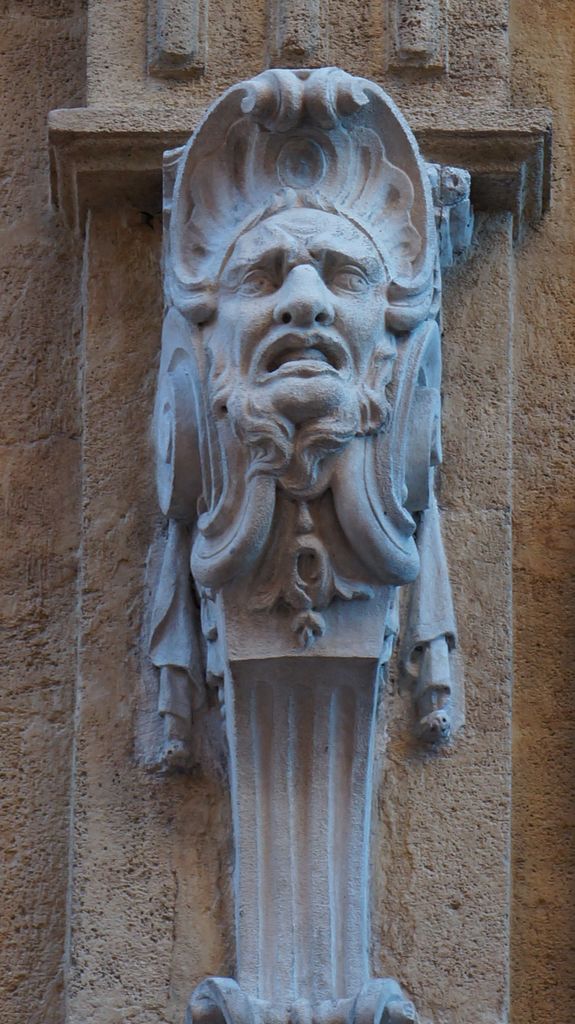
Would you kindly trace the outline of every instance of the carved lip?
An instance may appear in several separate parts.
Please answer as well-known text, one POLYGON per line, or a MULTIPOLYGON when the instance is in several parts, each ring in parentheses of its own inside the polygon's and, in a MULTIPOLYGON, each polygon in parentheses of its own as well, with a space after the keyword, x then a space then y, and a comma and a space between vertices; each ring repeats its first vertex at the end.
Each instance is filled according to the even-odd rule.
POLYGON ((270 343, 266 343, 257 361, 258 379, 263 381, 273 377, 291 375, 306 377, 313 376, 323 373, 339 374, 349 368, 349 355, 342 343, 325 332, 311 331, 291 331, 282 333, 270 343))

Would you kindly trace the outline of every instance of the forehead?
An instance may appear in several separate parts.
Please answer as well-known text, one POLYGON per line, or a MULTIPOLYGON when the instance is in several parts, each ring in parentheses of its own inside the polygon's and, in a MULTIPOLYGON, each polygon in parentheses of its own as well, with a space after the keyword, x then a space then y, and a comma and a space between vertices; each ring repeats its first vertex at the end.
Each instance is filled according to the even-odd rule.
POLYGON ((381 259, 373 243, 362 231, 342 216, 309 208, 296 208, 282 211, 262 221, 239 238, 230 257, 232 263, 252 262, 262 258, 268 252, 306 253, 311 251, 340 253, 361 261, 381 263, 381 259))

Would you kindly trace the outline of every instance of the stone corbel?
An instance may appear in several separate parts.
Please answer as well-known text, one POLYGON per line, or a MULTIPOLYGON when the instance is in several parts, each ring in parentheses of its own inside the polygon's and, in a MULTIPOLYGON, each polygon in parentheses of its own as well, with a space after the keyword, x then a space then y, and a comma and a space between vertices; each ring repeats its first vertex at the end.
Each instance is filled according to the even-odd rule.
POLYGON ((449 741, 460 704, 452 661, 458 638, 433 482, 440 459, 441 270, 465 253, 471 239, 470 176, 462 169, 426 164, 403 117, 378 86, 333 68, 314 71, 270 71, 230 89, 213 107, 189 142, 166 153, 164 166, 165 314, 154 424, 159 502, 169 524, 152 616, 151 655, 160 677, 159 711, 164 721, 163 766, 184 769, 190 762, 190 718, 206 686, 217 686, 225 715, 234 828, 237 979, 208 979, 191 995, 186 1022, 374 1021, 389 1024, 416 1020, 415 1009, 393 979, 372 980, 369 969, 369 844, 374 745, 381 677, 401 631, 400 670, 413 695, 420 739, 433 745, 449 741), (400 620, 399 589, 410 591, 400 620))

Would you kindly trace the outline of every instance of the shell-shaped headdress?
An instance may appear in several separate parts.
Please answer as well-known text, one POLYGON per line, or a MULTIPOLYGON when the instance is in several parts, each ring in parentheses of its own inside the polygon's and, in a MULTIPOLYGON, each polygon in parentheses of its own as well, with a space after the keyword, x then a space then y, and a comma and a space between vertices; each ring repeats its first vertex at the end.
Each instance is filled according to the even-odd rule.
POLYGON ((391 300, 414 308, 415 320, 430 297, 436 245, 436 236, 429 180, 412 133, 395 105, 377 85, 334 68, 315 70, 271 70, 229 89, 211 108, 179 157, 171 205, 166 283, 167 300, 196 322, 204 321, 216 305, 215 290, 223 259, 240 235, 259 220, 289 206, 315 206, 345 216, 373 240, 388 270, 391 300))

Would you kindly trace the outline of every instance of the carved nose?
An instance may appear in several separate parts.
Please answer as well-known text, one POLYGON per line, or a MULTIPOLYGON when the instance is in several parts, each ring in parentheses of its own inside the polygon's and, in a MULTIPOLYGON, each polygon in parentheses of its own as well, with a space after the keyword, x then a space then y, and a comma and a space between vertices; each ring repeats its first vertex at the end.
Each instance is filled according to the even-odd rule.
POLYGON ((334 319, 334 311, 327 288, 314 267, 306 265, 293 268, 285 279, 280 291, 273 315, 276 323, 290 324, 296 327, 310 327, 315 324, 330 325, 334 319))

